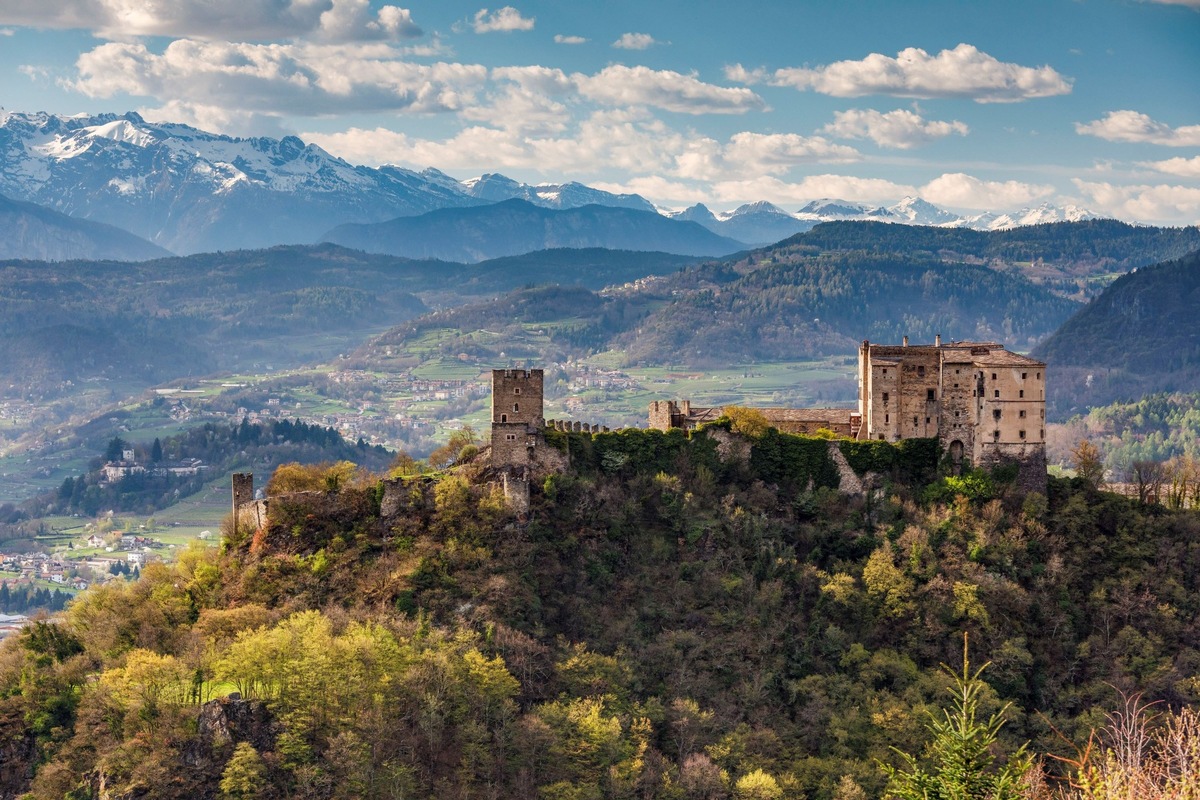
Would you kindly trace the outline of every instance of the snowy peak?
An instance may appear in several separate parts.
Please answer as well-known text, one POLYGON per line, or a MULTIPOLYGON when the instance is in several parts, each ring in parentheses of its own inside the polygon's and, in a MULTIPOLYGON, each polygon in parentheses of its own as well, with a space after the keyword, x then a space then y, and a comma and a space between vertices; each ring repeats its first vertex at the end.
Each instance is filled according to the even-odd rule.
POLYGON ((757 214, 773 214, 789 216, 783 209, 767 201, 759 201, 751 203, 745 204, 738 207, 723 217, 725 218, 757 214))
POLYGON ((952 225, 962 220, 960 216, 944 210, 920 198, 912 196, 907 196, 897 203, 884 210, 895 220, 918 225, 952 225))
POLYGON ((803 218, 843 219, 864 217, 868 215, 869 211, 868 207, 847 201, 828 198, 823 198, 812 201, 798 210, 797 216, 803 218))
POLYGON ((707 227, 718 222, 718 218, 704 204, 698 203, 679 212, 668 214, 670 217, 686 221, 693 221, 701 224, 707 227))

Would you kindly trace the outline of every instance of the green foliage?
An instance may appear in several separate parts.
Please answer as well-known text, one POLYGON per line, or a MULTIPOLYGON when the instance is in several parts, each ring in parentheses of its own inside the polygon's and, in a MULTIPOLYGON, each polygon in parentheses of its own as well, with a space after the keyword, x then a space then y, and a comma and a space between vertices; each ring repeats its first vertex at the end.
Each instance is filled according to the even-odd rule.
POLYGON ((232 800, 248 800, 259 797, 267 785, 267 770, 261 757, 250 742, 239 742, 225 768, 220 783, 220 789, 223 797, 232 800))
POLYGON ((840 478, 828 452, 829 443, 825 440, 798 436, 782 433, 773 428, 768 430, 753 443, 750 464, 752 472, 762 480, 801 489, 811 484, 815 487, 838 488, 840 478))
POLYGON ((884 797, 899 800, 1017 800, 1024 797, 1022 778, 1031 767, 1031 761, 1023 745, 997 769, 992 769, 997 759, 992 750, 998 739, 1007 706, 994 713, 985 721, 978 719, 982 695, 989 689, 980 677, 987 664, 971 674, 965 647, 962 674, 954 674, 951 708, 943 711, 941 716, 931 713, 928 728, 932 738, 927 751, 928 770, 911 754, 896 750, 902 761, 901 768, 881 764, 889 778, 884 797))

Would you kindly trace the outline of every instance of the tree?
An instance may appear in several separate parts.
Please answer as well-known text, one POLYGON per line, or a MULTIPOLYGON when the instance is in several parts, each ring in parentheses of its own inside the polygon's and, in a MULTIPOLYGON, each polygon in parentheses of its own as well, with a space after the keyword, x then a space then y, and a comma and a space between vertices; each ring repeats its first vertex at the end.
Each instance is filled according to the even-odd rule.
POLYGON ((108 444, 106 448, 104 457, 106 461, 118 461, 122 460, 123 452, 128 446, 126 442, 119 437, 114 437, 108 444))
POLYGON ((722 414, 731 420, 731 431, 755 438, 762 435, 772 426, 762 411, 758 409, 735 406, 727 406, 722 409, 722 414))
POLYGON ((966 639, 964 634, 963 668, 961 675, 944 668, 953 675, 952 704, 949 710, 943 709, 941 718, 931 714, 927 727, 934 737, 927 751, 930 772, 912 755, 893 748, 904 764, 899 769, 887 764, 881 765, 888 777, 884 799, 909 800, 1017 800, 1022 797, 1021 784, 1032 763, 1023 746, 998 769, 992 769, 997 757, 990 751, 1004 722, 1003 716, 1011 704, 1007 704, 982 723, 977 718, 980 699, 988 685, 979 678, 987 664, 970 673, 966 639))
POLYGON ((220 786, 223 797, 239 800, 257 797, 267 784, 266 768, 261 757, 255 748, 248 742, 239 742, 223 773, 220 786))
POLYGON ((1165 465, 1160 462, 1148 460, 1139 460, 1132 463, 1130 478, 1136 487, 1138 500, 1143 504, 1158 504, 1160 500, 1161 489, 1166 475, 1165 465))
POLYGON ((151 452, 151 460, 156 463, 162 461, 163 457, 163 452, 160 439, 156 437, 153 442, 151 452))
POLYGON ((1071 459, 1077 475, 1092 487, 1097 489, 1102 487, 1104 483, 1104 465, 1098 448, 1086 439, 1081 439, 1071 451, 1071 459))

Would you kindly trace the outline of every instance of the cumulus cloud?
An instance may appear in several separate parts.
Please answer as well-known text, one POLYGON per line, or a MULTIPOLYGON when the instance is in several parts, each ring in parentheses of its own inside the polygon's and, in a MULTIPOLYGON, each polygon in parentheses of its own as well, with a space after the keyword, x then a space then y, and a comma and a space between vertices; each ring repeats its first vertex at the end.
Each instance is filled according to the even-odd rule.
POLYGON ((890 180, 831 174, 809 175, 797 181, 786 181, 775 177, 765 176, 742 180, 730 180, 713 183, 712 196, 719 201, 730 203, 746 203, 764 199, 780 205, 790 203, 803 204, 818 198, 829 197, 864 203, 880 203, 893 201, 898 197, 912 194, 916 191, 913 186, 895 183, 890 180))
POLYGON ((1188 178, 1200 178, 1200 156, 1189 158, 1177 157, 1161 161, 1147 162, 1139 162, 1139 166, 1145 167, 1162 173, 1175 175, 1188 178))
POLYGON ((864 110, 852 109, 835 113, 835 121, 823 127, 822 132, 842 138, 869 138, 881 147, 908 149, 953 134, 964 136, 969 132, 968 125, 958 121, 927 121, 915 112, 899 109, 884 113, 870 109, 864 110))
POLYGON ((627 32, 613 42, 611 46, 618 49, 637 50, 644 50, 656 44, 662 44, 648 34, 642 33, 627 32))
POLYGON ((555 43, 573 45, 583 44, 589 41, 587 38, 575 35, 570 35, 556 34, 554 38, 555 43))
POLYGON ((26 25, 47 28, 88 30, 103 38, 123 40, 138 36, 158 36, 213 39, 263 40, 285 38, 310 38, 328 41, 360 41, 416 37, 423 33, 413 20, 409 10, 393 5, 385 5, 372 15, 369 0, 210 0, 200 3, 189 0, 158 0, 150 4, 144 0, 59 0, 47 3, 42 0, 6 0, 0 7, 0 24, 26 25))
POLYGON ((637 194, 658 203, 684 203, 691 204, 709 202, 712 198, 707 187, 673 180, 657 175, 636 177, 621 183, 598 181, 591 184, 594 188, 618 194, 637 194))
POLYGON ((80 56, 77 62, 78 78, 68 86, 92 97, 108 97, 121 93, 165 99, 186 98, 195 105, 258 111, 265 114, 295 113, 304 115, 373 110, 456 111, 471 104, 488 76, 484 66, 451 63, 415 64, 400 60, 395 49, 385 44, 327 45, 219 43, 182 39, 170 43, 160 55, 137 43, 106 43, 80 56))
POLYGON ((1071 90, 1071 81, 1049 66, 1031 67, 1002 62, 964 42, 951 50, 944 50, 933 56, 919 48, 905 48, 894 58, 876 52, 859 61, 842 61, 813 68, 786 68, 777 70, 771 81, 774 85, 792 87, 840 97, 854 97, 875 94, 920 98, 967 98, 981 103, 996 102, 1013 102, 1034 98, 1068 94, 1071 90))
POLYGON ((493 12, 486 8, 480 10, 475 14, 471 24, 475 33, 524 31, 533 30, 535 23, 535 18, 524 18, 518 10, 511 6, 506 6, 493 12))
POLYGON ((767 71, 763 68, 748 69, 739 63, 725 66, 724 71, 726 79, 732 81, 750 85, 761 83, 767 80, 767 71))
MULTIPOLYGON (((858 154, 851 148, 832 144, 822 138, 783 134, 736 133, 724 142, 675 130, 644 111, 621 109, 595 111, 578 123, 564 124, 551 108, 547 112, 549 123, 534 131, 528 123, 469 127, 444 140, 419 139, 384 129, 355 129, 339 134, 305 133, 306 138, 349 160, 368 164, 390 159, 418 166, 433 164, 445 169, 486 170, 501 168, 531 168, 553 175, 567 173, 584 180, 588 174, 603 175, 614 169, 630 174, 629 180, 654 176, 684 185, 688 181, 730 181, 749 174, 782 175, 796 165, 855 160, 858 154)), ((509 102, 522 102, 519 91, 509 102)), ((666 199, 683 199, 676 195, 666 199)))
POLYGON ((1145 143, 1169 146, 1192 147, 1200 146, 1200 125, 1192 125, 1173 128, 1166 124, 1154 120, 1146 114, 1130 110, 1111 111, 1102 119, 1087 123, 1076 123, 1075 127, 1077 134, 1094 136, 1110 141, 1145 143))
POLYGON ((1152 185, 1117 185, 1107 182, 1091 182, 1075 179, 1074 184, 1087 198, 1088 205, 1096 212, 1119 218, 1164 225, 1191 225, 1200 224, 1200 188, 1166 184, 1152 185))
POLYGON ((612 106, 652 106, 679 113, 696 114, 738 114, 767 108, 762 98, 749 89, 721 87, 703 82, 694 76, 666 70, 654 70, 643 66, 629 67, 621 65, 611 65, 595 75, 576 75, 575 80, 581 95, 592 101, 612 106))
POLYGON ((1054 193, 1054 186, 1025 183, 1017 181, 987 181, 962 173, 946 173, 926 184, 918 191, 921 197, 935 204, 978 210, 1020 207, 1036 199, 1047 197, 1054 193))

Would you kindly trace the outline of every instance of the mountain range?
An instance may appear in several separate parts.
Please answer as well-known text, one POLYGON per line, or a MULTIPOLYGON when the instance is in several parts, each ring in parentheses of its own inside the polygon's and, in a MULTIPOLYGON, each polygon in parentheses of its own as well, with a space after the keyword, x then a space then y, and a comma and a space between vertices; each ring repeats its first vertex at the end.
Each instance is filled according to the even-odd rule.
POLYGON ((171 255, 168 251, 117 227, 70 216, 33 203, 14 201, 0 194, 0 259, 32 259, 46 261, 60 261, 78 259, 140 261, 171 255))
MULTIPOLYGON (((462 182, 434 168, 417 171, 389 165, 376 168, 354 165, 294 136, 236 138, 170 122, 151 123, 135 113, 72 117, 0 111, 0 192, 18 201, 45 206, 68 215, 113 225, 179 254, 313 242, 316 235, 342 224, 373 224, 450 208, 467 208, 518 199, 546 209, 563 210, 594 205, 661 214, 664 218, 693 222, 743 245, 768 244, 830 220, 853 219, 990 229, 1092 217, 1085 209, 1044 206, 1008 214, 997 212, 964 218, 911 196, 887 207, 872 207, 841 200, 816 200, 791 213, 764 201, 717 214, 700 205, 681 212, 662 211, 637 194, 616 194, 573 182, 530 185, 491 172, 462 182)), ((651 241, 649 250, 670 250, 651 241)))

